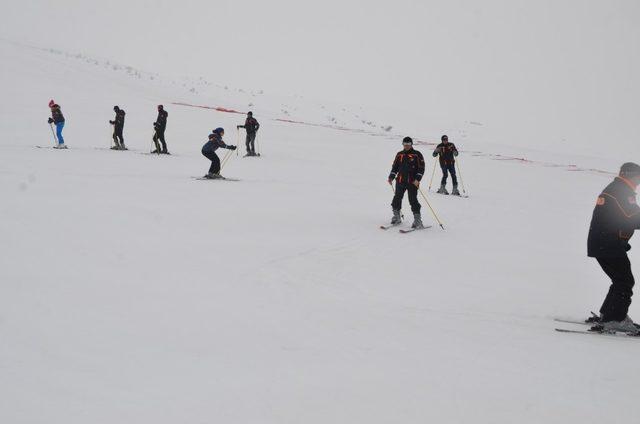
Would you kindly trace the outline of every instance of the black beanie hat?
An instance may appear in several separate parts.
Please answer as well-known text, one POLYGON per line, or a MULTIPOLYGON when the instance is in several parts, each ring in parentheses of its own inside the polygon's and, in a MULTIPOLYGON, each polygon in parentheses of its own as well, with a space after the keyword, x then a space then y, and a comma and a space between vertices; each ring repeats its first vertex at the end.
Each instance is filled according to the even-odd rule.
POLYGON ((631 162, 627 162, 622 165, 620 171, 620 176, 628 176, 632 177, 635 176, 640 175, 640 165, 631 162))
POLYGON ((448 140, 448 136, 446 135, 442 135, 441 137, 441 141, 448 140))
POLYGON ((413 143, 413 141, 411 137, 404 137, 402 141, 403 144, 407 143, 412 145, 413 143))

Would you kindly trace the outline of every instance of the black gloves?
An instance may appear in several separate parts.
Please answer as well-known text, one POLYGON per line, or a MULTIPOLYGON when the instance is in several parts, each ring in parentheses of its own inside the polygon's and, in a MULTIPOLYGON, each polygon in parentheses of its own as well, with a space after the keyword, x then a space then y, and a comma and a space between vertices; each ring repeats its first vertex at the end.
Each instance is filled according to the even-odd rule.
POLYGON ((454 156, 456 156, 457 157, 459 153, 458 153, 457 149, 455 152, 454 150, 454 156))
POLYGON ((48 121, 46 121, 50 124, 54 122, 54 120, 52 118, 48 118, 48 121))
POLYGON ((230 145, 226 147, 230 150, 236 150, 237 147, 233 145, 230 145))
POLYGON ((114 123, 116 122, 111 120, 108 122, 112 125, 116 124, 114 123))

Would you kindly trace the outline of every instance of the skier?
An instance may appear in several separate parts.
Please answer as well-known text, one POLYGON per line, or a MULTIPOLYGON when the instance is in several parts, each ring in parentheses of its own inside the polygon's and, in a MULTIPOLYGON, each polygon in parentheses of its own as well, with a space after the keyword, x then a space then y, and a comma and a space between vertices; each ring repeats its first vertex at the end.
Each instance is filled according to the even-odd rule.
POLYGON ((248 112, 246 120, 244 125, 238 125, 237 127, 238 129, 243 128, 246 130, 246 148, 247 152, 246 156, 256 156, 255 147, 254 145, 257 131, 261 127, 257 120, 253 116, 252 111, 248 112))
POLYGON ((413 149, 413 140, 409 137, 405 137, 402 142, 403 146, 403 150, 397 153, 387 182, 391 185, 394 179, 396 181, 395 194, 392 203, 393 216, 391 222, 392 226, 401 224, 401 207, 405 191, 407 191, 412 210, 414 217, 414 221, 411 228, 419 229, 424 228, 421 218, 420 212, 421 206, 417 198, 418 189, 425 170, 425 162, 422 154, 418 151, 413 149))
POLYGON ((460 196, 460 192, 458 190, 458 185, 455 166, 455 159, 458 155, 458 151, 454 144, 449 142, 447 134, 441 137, 441 143, 436 148, 433 153, 433 157, 439 156, 439 162, 442 170, 443 176, 441 181, 441 185, 437 193, 448 195, 449 194, 446 189, 446 185, 448 173, 451 174, 453 184, 452 195, 460 196))
POLYGON ((631 301, 634 280, 629 259, 627 253, 631 248, 628 242, 636 229, 640 229, 640 208, 636 202, 636 189, 640 182, 640 166, 634 163, 624 163, 621 168, 618 176, 600 194, 594 209, 588 237, 588 256, 596 259, 603 270, 612 281, 607 295, 600 309, 600 319, 592 319, 587 322, 599 322, 595 329, 610 331, 637 332, 638 328, 627 314, 631 301))
POLYGON ((202 154, 210 160, 211 160, 211 165, 208 172, 203 178, 216 179, 224 178, 220 175, 220 160, 216 153, 217 148, 226 148, 230 150, 236 150, 236 146, 230 145, 226 145, 222 139, 224 135, 224 128, 216 128, 209 136, 208 141, 202 146, 202 154))
POLYGON ((67 147, 64 143, 64 139, 62 133, 65 123, 65 119, 62 113, 59 105, 54 102, 54 100, 50 100, 48 105, 50 108, 52 116, 48 120, 49 124, 55 123, 57 140, 58 144, 53 148, 62 149, 66 149, 67 147))
POLYGON ((166 144, 165 139, 164 133, 166 128, 168 113, 164 110, 163 105, 157 105, 158 112, 158 116, 154 125, 155 132, 153 138, 153 140, 156 146, 156 150, 150 153, 156 153, 169 154, 166 144), (159 140, 162 144, 162 149, 159 143, 159 140))
POLYGON ((124 143, 123 134, 123 130, 125 119, 125 111, 119 108, 119 106, 114 106, 113 110, 116 114, 114 120, 109 121, 114 127, 113 137, 115 145, 113 149, 118 150, 127 150, 124 143))

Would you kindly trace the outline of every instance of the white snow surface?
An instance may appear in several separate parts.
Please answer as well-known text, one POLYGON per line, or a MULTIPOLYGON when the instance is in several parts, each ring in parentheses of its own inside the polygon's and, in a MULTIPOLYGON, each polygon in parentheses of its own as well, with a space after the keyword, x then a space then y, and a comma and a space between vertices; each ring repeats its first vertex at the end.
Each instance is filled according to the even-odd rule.
MULTIPOLYGON (((386 132, 384 111, 371 112, 372 126, 337 104, 319 104, 306 99, 272 97, 201 83, 201 88, 100 61, 0 42, 1 71, 0 212, 0 417, 1 423, 154 423, 576 423, 637 422, 640 369, 637 359, 640 340, 555 333, 553 317, 582 318, 599 306, 609 284, 595 262, 586 257, 586 234, 594 199, 611 177, 627 153, 608 151, 610 159, 489 144, 492 135, 472 122, 449 131, 462 152, 459 163, 470 199, 459 199, 427 193, 434 162, 429 154, 441 131, 436 123, 419 133, 405 125, 386 132), (407 235, 377 229, 390 219, 391 191, 385 180, 403 135, 414 135, 429 164, 422 188, 447 229, 439 230, 423 200, 423 219, 435 227, 407 235), (212 128, 223 126, 227 143, 237 143, 236 127, 244 116, 173 104, 174 102, 254 111, 262 126, 258 136, 262 158, 232 156, 222 173, 241 182, 194 181, 209 168, 199 150, 212 128), (51 144, 47 103, 52 96, 62 106, 67 122, 64 134, 70 150, 37 149, 51 144), (172 156, 147 155, 158 103, 169 111, 167 140, 172 156), (127 111, 125 138, 129 152, 110 151, 109 121, 115 103, 127 111), (335 126, 343 129, 281 122, 278 118, 335 126)), ((410 210, 404 203, 405 225, 410 225, 410 210)), ((630 316, 640 316, 636 302, 630 316)))

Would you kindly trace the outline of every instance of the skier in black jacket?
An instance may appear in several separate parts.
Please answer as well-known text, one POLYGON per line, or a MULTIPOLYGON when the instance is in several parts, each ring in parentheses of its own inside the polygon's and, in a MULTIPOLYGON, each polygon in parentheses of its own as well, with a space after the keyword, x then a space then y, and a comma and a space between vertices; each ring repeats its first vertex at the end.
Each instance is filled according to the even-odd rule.
POLYGON ((256 156, 255 147, 254 145, 257 132, 260 127, 260 125, 257 120, 253 116, 252 111, 248 112, 246 120, 244 125, 238 125, 237 127, 238 129, 243 128, 246 130, 246 144, 247 156, 256 156))
POLYGON ((156 150, 151 153, 158 153, 169 154, 165 140, 165 132, 167 121, 168 113, 164 110, 163 105, 158 105, 158 116, 154 124, 154 128, 155 132, 153 138, 153 140, 156 146, 156 150), (162 149, 160 145, 159 140, 162 144, 162 149))
POLYGON ((629 259, 626 252, 631 249, 628 242, 636 229, 640 229, 640 208, 637 204, 635 191, 640 182, 640 166, 634 163, 626 163, 622 165, 618 177, 605 188, 599 196, 594 209, 588 237, 588 257, 594 257, 612 282, 607 295, 600 309, 600 327, 605 330, 620 331, 637 331, 637 327, 627 315, 631 300, 634 280, 629 259))
POLYGON ((443 175, 440 188, 437 192, 441 194, 449 194, 446 189, 446 185, 448 173, 451 174, 453 184, 452 195, 456 195, 459 196, 458 185, 455 166, 455 159, 458 155, 458 151, 455 145, 449 142, 447 134, 441 137, 441 143, 436 148, 433 153, 433 157, 439 156, 439 161, 443 175))
POLYGON ((113 137, 115 145, 113 149, 118 150, 126 150, 124 142, 123 134, 123 130, 125 119, 126 114, 124 110, 120 109, 119 106, 114 106, 113 110, 116 114, 114 120, 109 121, 114 127, 113 137))
POLYGON ((395 194, 392 203, 393 217, 391 221, 392 226, 401 224, 401 207, 405 191, 407 191, 411 207, 414 217, 412 228, 424 228, 420 214, 421 206, 417 198, 418 189, 425 170, 425 163, 423 155, 418 151, 413 149, 413 140, 409 137, 405 137, 402 142, 403 146, 403 150, 397 153, 388 180, 390 185, 396 180, 395 194))
POLYGON ((226 145, 222 139, 224 135, 224 128, 216 128, 209 136, 209 140, 203 145, 201 153, 211 161, 211 165, 208 172, 203 178, 216 179, 223 178, 220 174, 220 160, 216 153, 215 153, 218 148, 224 148, 232 150, 236 150, 236 146, 230 145, 226 145))

